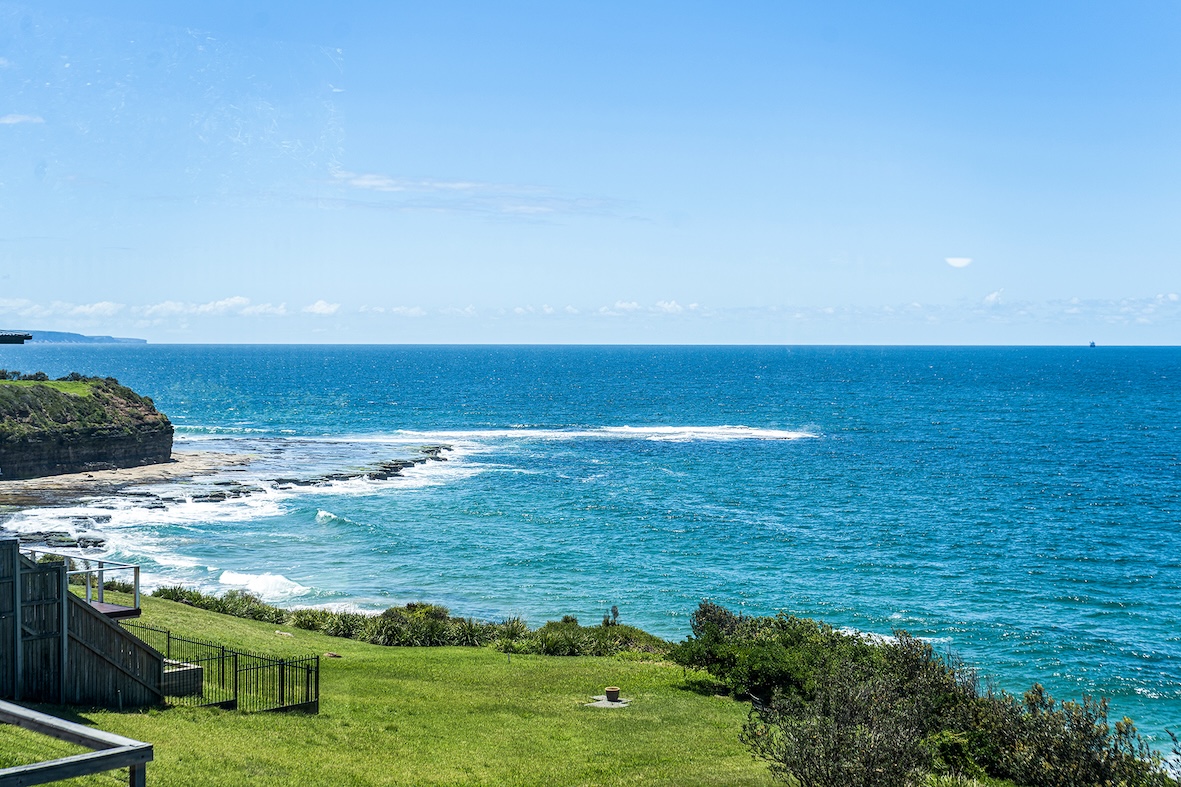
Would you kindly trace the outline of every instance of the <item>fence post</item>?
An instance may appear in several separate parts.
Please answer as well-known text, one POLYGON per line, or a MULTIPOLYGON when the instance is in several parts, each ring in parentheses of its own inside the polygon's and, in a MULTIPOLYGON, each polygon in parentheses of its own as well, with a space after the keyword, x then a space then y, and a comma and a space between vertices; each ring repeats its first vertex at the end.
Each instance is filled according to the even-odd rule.
POLYGON ((14 548, 13 576, 14 580, 14 624, 15 628, 14 641, 14 701, 21 701, 24 676, 23 661, 23 612, 24 590, 24 578, 23 565, 18 551, 14 548))
POLYGON ((60 597, 61 613, 60 618, 61 634, 60 657, 61 661, 60 674, 60 704, 67 705, 67 682, 69 674, 68 649, 69 634, 68 629, 69 607, 68 562, 63 562, 60 572, 60 597))
POLYGON ((171 634, 170 630, 166 630, 166 652, 165 654, 167 659, 172 659, 171 648, 171 634))
POLYGON ((103 604, 104 600, 104 570, 103 572, 104 561, 99 560, 98 563, 98 571, 97 575, 98 581, 98 602, 103 604))
POLYGON ((233 698, 235 710, 238 708, 239 694, 239 675, 238 652, 234 650, 233 657, 233 698))
POLYGON ((285 658, 279 662, 278 673, 278 703, 281 708, 285 703, 285 698, 286 668, 287 662, 285 658))

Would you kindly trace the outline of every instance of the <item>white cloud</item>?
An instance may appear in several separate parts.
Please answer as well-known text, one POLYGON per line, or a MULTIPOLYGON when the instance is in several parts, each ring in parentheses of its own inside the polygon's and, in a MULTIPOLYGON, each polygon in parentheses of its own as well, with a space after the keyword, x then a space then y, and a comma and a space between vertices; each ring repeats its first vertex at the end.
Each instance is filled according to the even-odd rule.
POLYGON ((421 317, 426 316, 427 312, 420 307, 416 306, 412 307, 399 306, 391 309, 391 312, 398 315, 408 317, 421 317))
POLYGON ((547 315, 551 315, 555 311, 553 307, 547 304, 543 304, 541 308, 542 312, 547 315))
POLYGON ((282 316, 287 314, 286 302, 278 305, 274 305, 270 303, 259 304, 247 306, 241 309, 240 314, 248 316, 255 315, 265 315, 282 316))
POLYGON ((615 302, 614 309, 621 312, 632 312, 637 311, 641 308, 638 302, 633 301, 629 302, 619 301, 615 302))
POLYGON ((655 310, 660 313, 671 314, 680 313, 685 309, 674 300, 670 301, 657 301, 656 303, 655 310))
POLYGON ((251 302, 248 298, 241 296, 231 296, 231 297, 203 304, 197 306, 194 313, 199 314, 207 314, 220 315, 228 313, 232 311, 240 311, 248 306, 251 302))
POLYGON ((360 173, 338 170, 332 174, 337 181, 357 189, 384 192, 425 191, 468 191, 480 188, 480 184, 466 181, 409 180, 378 173, 360 173))
POLYGON ((71 316, 94 317, 111 317, 123 310, 125 305, 107 301, 72 306, 67 313, 71 316))
POLYGON ((572 305, 567 305, 563 310, 568 314, 575 315, 580 313, 578 309, 572 305))
POLYGON ((306 313, 324 316, 329 316, 335 314, 340 308, 340 303, 329 303, 322 299, 315 302, 304 307, 302 311, 306 313))
POLYGON ((0 298, 0 312, 21 314, 23 310, 33 305, 31 301, 24 299, 0 298))
POLYGON ((0 57, 0 69, 5 69, 11 67, 12 63, 4 57, 0 57))
POLYGON ((44 119, 40 116, 19 114, 7 114, 0 117, 0 125, 35 124, 39 124, 44 123, 44 119))
POLYGON ((442 309, 440 313, 449 316, 474 317, 478 317, 478 312, 473 305, 470 305, 462 309, 455 307, 450 307, 442 309))
POLYGON ((968 266, 973 262, 972 258, 964 257, 949 257, 944 260, 950 266, 956 268, 964 268, 968 266))
POLYGON ((1001 298, 1004 288, 1001 288, 991 293, 984 297, 983 302, 985 305, 992 306, 1001 303, 1001 298))
POLYGON ((230 314, 249 316, 257 316, 262 315, 279 316, 287 314, 286 304, 275 305, 270 303, 252 305, 250 299, 243 296, 232 296, 222 299, 199 304, 170 300, 146 306, 138 307, 133 310, 138 314, 147 318, 162 319, 179 316, 220 316, 230 314))

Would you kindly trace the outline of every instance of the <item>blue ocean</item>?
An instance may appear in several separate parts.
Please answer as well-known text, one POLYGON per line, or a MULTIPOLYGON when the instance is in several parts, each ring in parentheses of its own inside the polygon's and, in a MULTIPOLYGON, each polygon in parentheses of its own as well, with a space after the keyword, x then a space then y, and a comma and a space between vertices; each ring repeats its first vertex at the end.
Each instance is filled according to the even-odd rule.
POLYGON ((569 613, 593 623, 615 604, 623 621, 675 640, 687 635, 689 615, 704 597, 749 614, 791 613, 866 632, 909 631, 957 653, 1006 690, 1021 692, 1036 680, 1060 698, 1102 694, 1152 736, 1181 722, 1181 349, 1163 348, 209 346, 33 345, 0 347, 0 368, 112 376, 153 399, 177 426, 176 449, 250 455, 251 461, 207 476, 68 506, 0 512, 8 529, 101 532, 113 557, 142 563, 148 585, 182 583, 212 592, 244 587, 284 606, 325 605, 373 610, 420 599, 442 604, 456 613, 492 620, 520 614, 534 626, 569 613), (384 462, 425 458, 424 448, 439 454, 384 480, 364 475, 384 462))

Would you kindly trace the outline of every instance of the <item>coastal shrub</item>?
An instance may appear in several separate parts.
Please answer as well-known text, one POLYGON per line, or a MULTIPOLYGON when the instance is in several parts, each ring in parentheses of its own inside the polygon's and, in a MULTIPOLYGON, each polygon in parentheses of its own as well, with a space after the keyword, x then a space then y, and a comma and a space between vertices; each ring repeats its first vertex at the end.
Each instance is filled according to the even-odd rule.
POLYGON ((833 672, 818 675, 810 700, 795 692, 777 693, 769 704, 756 704, 740 736, 757 757, 767 762, 775 778, 804 787, 905 787, 918 784, 924 776, 926 755, 920 743, 921 733, 914 719, 907 714, 905 698, 898 684, 862 665, 846 661, 833 672))
POLYGON ((529 630, 527 625, 523 619, 519 617, 515 617, 503 620, 497 628, 497 633, 498 639, 510 642, 514 642, 523 639, 529 635, 529 630))
POLYGON ((230 590, 221 596, 209 595, 179 585, 159 588, 152 592, 152 596, 232 616, 262 621, 281 625, 285 623, 288 615, 287 611, 265 603, 257 595, 241 590, 230 590))
POLYGON ((346 638, 354 638, 365 629, 369 616, 352 612, 330 612, 320 630, 327 635, 346 638))
POLYGON ((999 744, 978 751, 989 774, 1032 787, 1071 787, 1082 784, 1119 785, 1126 787, 1170 787, 1181 783, 1169 774, 1160 755, 1151 749, 1128 717, 1111 723, 1108 718, 1108 700, 1084 696, 1081 702, 1066 701, 1059 703, 1036 683, 1019 702, 1009 695, 1001 693, 988 697, 985 714, 989 721, 988 732, 996 734, 999 744))
POLYGON ((752 696, 768 703, 775 691, 795 693, 807 699, 814 691, 817 678, 832 672, 838 664, 847 662, 862 664, 881 659, 878 649, 861 637, 840 632, 823 623, 781 614, 774 617, 745 617, 734 614, 711 602, 703 602, 689 620, 693 635, 671 649, 669 656, 677 663, 709 672, 738 697, 752 696))
POLYGON ((533 632, 519 616, 496 623, 482 622, 470 617, 451 617, 447 607, 423 602, 412 602, 400 607, 390 607, 376 615, 308 608, 289 611, 265 603, 258 597, 242 590, 231 590, 220 596, 208 595, 182 586, 161 587, 153 592, 154 596, 216 612, 264 621, 385 646, 433 647, 442 646, 479 647, 493 645, 505 652, 579 656, 610 656, 622 653, 664 654, 670 643, 634 627, 621 625, 582 627, 573 615, 551 622, 533 632))
POLYGON ((285 610, 267 604, 257 595, 241 590, 229 590, 219 598, 221 610, 225 614, 277 624, 284 624, 288 615, 285 610))
POLYGON ((404 609, 406 614, 413 617, 419 617, 443 621, 449 618, 450 613, 447 607, 423 602, 412 602, 405 605, 404 609))
POLYGON ((458 646, 477 647, 484 645, 492 641, 493 628, 478 622, 470 617, 453 619, 451 629, 451 643, 458 646))
POLYGON ((766 761, 777 778, 804 787, 827 785, 906 785, 923 783, 932 774, 954 780, 998 777, 1029 787, 1177 787, 1181 785, 1128 719, 1109 722, 1107 700, 1084 697, 1081 702, 1057 702, 1037 684, 1020 700, 993 688, 981 695, 977 674, 954 656, 937 654, 930 644, 899 630, 890 638, 873 639, 837 631, 821 623, 789 617, 742 617, 705 601, 691 619, 692 636, 672 648, 671 658, 684 665, 706 670, 733 692, 752 696, 752 712, 741 736, 756 756, 766 761))
POLYGON ((330 610, 311 608, 294 609, 290 614, 288 622, 292 627, 313 631, 322 631, 331 614, 330 610))

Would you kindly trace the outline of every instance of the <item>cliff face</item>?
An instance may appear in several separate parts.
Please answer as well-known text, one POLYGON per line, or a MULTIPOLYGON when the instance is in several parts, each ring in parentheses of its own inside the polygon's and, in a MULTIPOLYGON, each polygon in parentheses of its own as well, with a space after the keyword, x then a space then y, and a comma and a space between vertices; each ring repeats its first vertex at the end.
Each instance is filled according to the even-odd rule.
POLYGON ((0 382, 0 480, 22 479, 84 471, 128 467, 165 462, 171 459, 173 428, 166 416, 157 410, 151 400, 110 379, 87 378, 68 382, 0 382))

